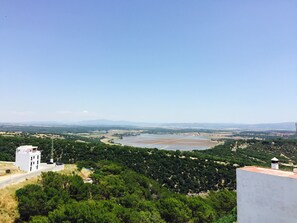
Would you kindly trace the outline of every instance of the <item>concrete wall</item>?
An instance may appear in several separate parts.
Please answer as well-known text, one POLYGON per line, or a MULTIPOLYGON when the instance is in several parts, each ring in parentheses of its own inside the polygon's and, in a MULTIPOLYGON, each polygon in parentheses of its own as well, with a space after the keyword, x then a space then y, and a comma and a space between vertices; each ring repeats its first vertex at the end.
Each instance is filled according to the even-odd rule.
POLYGON ((29 153, 27 153, 17 152, 16 154, 15 165, 21 169, 22 170, 28 172, 30 171, 30 157, 29 153))
POLYGON ((40 167, 40 163, 41 155, 40 151, 35 151, 37 152, 16 152, 16 160, 15 165, 21 169, 22 170, 27 172, 34 171, 38 170, 40 167))
POLYGON ((297 179, 266 174, 237 169, 237 199, 238 223, 297 223, 297 179))
POLYGON ((40 157, 41 159, 40 151, 35 151, 37 152, 32 152, 30 155, 30 157, 33 159, 31 160, 32 164, 31 167, 32 167, 31 171, 35 171, 39 169, 40 165, 40 157))

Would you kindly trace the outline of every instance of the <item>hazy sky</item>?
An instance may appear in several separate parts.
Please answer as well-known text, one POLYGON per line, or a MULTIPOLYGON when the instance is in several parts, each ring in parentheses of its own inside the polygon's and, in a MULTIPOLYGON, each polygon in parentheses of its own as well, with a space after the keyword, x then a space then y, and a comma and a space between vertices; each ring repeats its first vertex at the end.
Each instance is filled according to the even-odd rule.
POLYGON ((293 121, 297 121, 297 0, 251 0, 247 1, 219 0, 202 1, 192 0, 110 0, 100 1, 50 0, 46 1, 34 0, 0 0, 0 122, 49 120, 54 121, 69 121, 95 119, 105 119, 156 122, 226 122, 255 123, 293 121))

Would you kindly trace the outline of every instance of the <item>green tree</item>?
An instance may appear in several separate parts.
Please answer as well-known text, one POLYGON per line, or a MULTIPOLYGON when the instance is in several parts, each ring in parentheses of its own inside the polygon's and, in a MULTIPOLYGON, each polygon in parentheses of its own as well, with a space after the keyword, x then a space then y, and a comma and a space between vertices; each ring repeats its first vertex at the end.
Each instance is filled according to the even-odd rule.
POLYGON ((47 217, 46 216, 42 216, 38 215, 37 216, 33 216, 31 217, 29 222, 32 223, 49 223, 49 221, 47 217))
POLYGON ((159 207, 160 213, 163 219, 164 219, 168 222, 177 223, 187 222, 191 217, 191 211, 184 203, 177 199, 172 197, 168 197, 170 198, 165 198, 160 200, 159 203, 159 207))
POLYGON ((16 195, 18 202, 18 208, 20 215, 21 219, 25 220, 29 220, 30 216, 35 215, 46 215, 48 211, 46 203, 47 201, 47 196, 43 189, 40 185, 28 185, 16 191, 16 195))
POLYGON ((204 199, 200 197, 190 197, 192 198, 188 198, 187 203, 189 208, 191 209, 194 222, 199 223, 213 222, 217 217, 216 211, 213 207, 208 204, 207 200, 204 199))
POLYGON ((64 205, 53 211, 49 213, 49 218, 50 222, 59 223, 65 222, 78 223, 98 223, 96 222, 105 223, 119 223, 122 221, 117 217, 118 209, 122 208, 117 206, 118 205, 110 201, 95 201, 89 200, 91 201, 84 201, 76 202, 64 205))

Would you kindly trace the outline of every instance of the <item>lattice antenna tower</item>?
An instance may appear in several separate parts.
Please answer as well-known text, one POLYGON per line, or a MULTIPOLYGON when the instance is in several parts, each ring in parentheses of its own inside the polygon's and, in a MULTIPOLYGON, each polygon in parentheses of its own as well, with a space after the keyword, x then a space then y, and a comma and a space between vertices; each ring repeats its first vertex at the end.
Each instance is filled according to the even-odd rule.
POLYGON ((51 140, 51 149, 50 162, 53 163, 54 159, 53 160, 54 156, 54 150, 53 137, 51 140))

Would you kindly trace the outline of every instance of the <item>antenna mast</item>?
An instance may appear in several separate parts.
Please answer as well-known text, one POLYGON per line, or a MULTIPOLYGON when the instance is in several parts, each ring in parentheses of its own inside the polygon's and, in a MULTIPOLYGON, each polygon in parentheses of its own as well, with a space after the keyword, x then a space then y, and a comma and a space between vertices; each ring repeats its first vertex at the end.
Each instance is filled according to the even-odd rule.
POLYGON ((54 161, 53 162, 54 152, 53 139, 52 137, 51 142, 52 140, 51 147, 51 151, 50 162, 53 163, 54 161))

